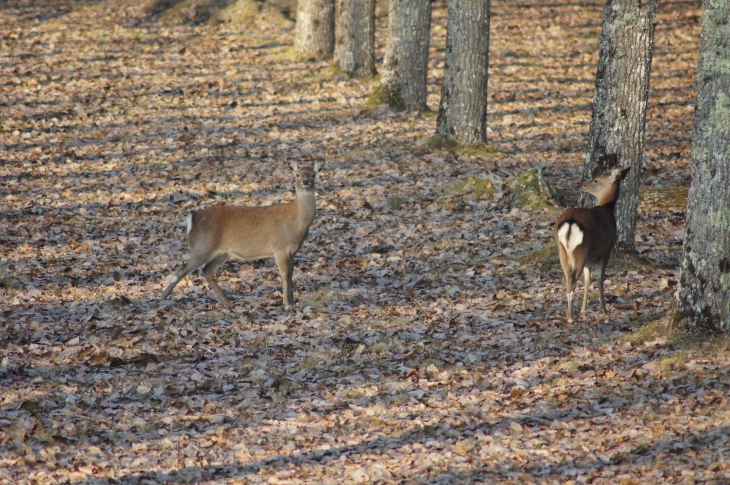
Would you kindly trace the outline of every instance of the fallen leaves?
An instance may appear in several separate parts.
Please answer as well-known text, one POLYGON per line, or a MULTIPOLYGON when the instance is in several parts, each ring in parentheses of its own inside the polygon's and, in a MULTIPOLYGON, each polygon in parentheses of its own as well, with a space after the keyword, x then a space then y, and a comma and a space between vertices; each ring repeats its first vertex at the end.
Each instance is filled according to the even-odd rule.
MULTIPOLYGON (((0 482, 251 483, 350 482, 659 483, 728 481, 728 361, 725 352, 702 348, 702 355, 677 349, 663 338, 658 318, 668 309, 675 286, 684 219, 682 193, 688 181, 691 85, 698 39, 697 4, 685 9, 660 8, 652 86, 637 245, 646 259, 614 255, 606 282, 609 315, 598 314, 594 304, 576 326, 565 326, 562 275, 552 252, 552 224, 559 210, 550 200, 570 201, 577 186, 590 113, 602 3, 493 7, 488 150, 455 152, 427 147, 435 125, 434 115, 361 109, 376 83, 331 75, 327 62, 304 62, 281 56, 293 39, 291 30, 260 21, 249 26, 167 26, 139 21, 140 5, 111 1, 101 4, 7 5, 1 21, 4 83, 0 90, 5 119, 1 130, 0 319, 0 482), (230 312, 220 306, 203 278, 192 276, 171 300, 158 305, 159 293, 185 254, 183 218, 192 209, 221 203, 261 205, 292 199, 286 160, 327 159, 318 192, 318 215, 299 257, 294 277, 299 304, 292 314, 282 310, 279 277, 272 262, 229 262, 218 274, 237 307, 230 312)), ((445 3, 435 3, 428 105, 438 107, 446 18, 445 3)), ((382 52, 386 19, 379 21, 378 46, 382 52)))

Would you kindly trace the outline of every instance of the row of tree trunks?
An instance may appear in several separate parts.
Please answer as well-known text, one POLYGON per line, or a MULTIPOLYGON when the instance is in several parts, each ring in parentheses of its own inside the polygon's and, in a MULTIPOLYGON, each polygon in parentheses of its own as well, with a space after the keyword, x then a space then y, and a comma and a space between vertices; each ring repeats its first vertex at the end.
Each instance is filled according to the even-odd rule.
POLYGON ((381 86, 383 93, 383 101, 398 110, 413 110, 422 111, 426 109, 427 91, 428 57, 430 42, 431 0, 390 0, 388 35, 381 77, 381 86))
MULTIPOLYGON (((632 0, 607 0, 603 14, 595 92, 587 153, 583 173, 583 180, 589 180, 614 167, 606 165, 606 160, 616 159, 608 155, 616 155, 621 166, 632 167, 621 187, 616 209, 619 248, 633 250, 638 206, 639 182, 641 171, 650 74, 653 51, 654 27, 656 20, 657 0, 636 1, 632 0)), ((583 208, 593 204, 589 195, 584 194, 581 201, 583 208)))
MULTIPOLYGON (((677 299, 682 329, 730 333, 730 182, 730 52, 730 0, 704 0, 701 46, 698 63, 697 100, 691 167, 692 180, 687 207, 687 228, 677 299)), ((583 176, 586 181, 612 168, 611 163, 631 168, 617 203, 618 245, 633 250, 652 56, 657 0, 607 0, 604 8, 593 112, 583 176)), ((459 145, 479 145, 486 143, 486 125, 490 0, 450 0, 444 73, 436 132, 439 137, 459 145)), ((382 84, 386 102, 399 109, 425 109, 431 5, 429 0, 392 0, 382 84)), ((337 40, 335 50, 335 63, 345 73, 357 76, 374 74, 374 0, 337 0, 337 40)), ((316 28, 313 14, 302 11, 303 30, 316 28)), ((319 2, 319 12, 334 0, 300 0, 300 5, 319 2)), ((315 55, 326 54, 329 44, 323 43, 311 51, 315 55)), ((307 43, 297 30, 297 47, 307 43)))
POLYGON ((697 72, 697 95, 693 144, 690 161, 691 184, 688 196, 686 230, 677 297, 681 320, 678 324, 686 330, 714 333, 730 333, 730 0, 704 0, 702 8, 702 27, 697 72))

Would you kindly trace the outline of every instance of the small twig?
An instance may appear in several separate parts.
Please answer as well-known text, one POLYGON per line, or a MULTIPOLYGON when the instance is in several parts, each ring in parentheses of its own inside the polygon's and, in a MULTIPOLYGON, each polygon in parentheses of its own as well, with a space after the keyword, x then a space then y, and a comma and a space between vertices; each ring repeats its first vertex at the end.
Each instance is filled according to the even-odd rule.
POLYGON ((557 195, 552 187, 549 183, 545 178, 541 167, 536 166, 536 172, 539 186, 542 192, 546 191, 555 199, 557 199, 557 195))

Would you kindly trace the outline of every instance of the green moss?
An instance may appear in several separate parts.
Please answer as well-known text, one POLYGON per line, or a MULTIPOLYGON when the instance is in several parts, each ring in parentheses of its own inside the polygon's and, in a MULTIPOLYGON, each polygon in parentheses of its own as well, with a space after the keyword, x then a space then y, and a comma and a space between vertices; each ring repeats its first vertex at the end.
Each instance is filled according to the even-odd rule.
MULTIPOLYGON (((709 121, 713 132, 718 130, 726 134, 730 134, 730 98, 726 93, 719 92, 713 108, 709 114, 709 121)), ((729 70, 723 74, 730 75, 730 68, 729 70)))
POLYGON ((455 151, 458 153, 483 158, 487 158, 500 159, 505 157, 505 154, 496 150, 492 147, 487 145, 478 145, 476 146, 469 146, 457 147, 455 151))
MULTIPOLYGON (((560 267, 560 262, 558 252, 557 245, 553 244, 549 244, 542 248, 529 253, 511 258, 522 265, 536 265, 540 271, 546 271, 556 267, 560 267)), ((609 263, 609 268, 624 269, 646 272, 653 270, 659 269, 660 265, 648 259, 641 256, 635 252, 614 249, 609 263)))
POLYGON ((328 302, 333 301, 337 299, 332 292, 330 283, 327 284, 313 292, 307 293, 300 293, 299 298, 299 306, 302 307, 310 306, 317 313, 322 313, 324 310, 323 306, 328 302))
POLYGON ((554 190, 547 180, 540 176, 537 169, 533 168, 523 173, 514 183, 515 189, 508 199, 507 202, 510 207, 522 208, 529 206, 533 209, 544 209, 554 207, 556 204, 553 196, 554 190))
MULTIPOLYGON (((294 27, 294 21, 278 8, 273 7, 269 7, 264 9, 261 15, 265 21, 273 24, 279 27, 286 29, 294 27)), ((251 0, 244 0, 249 1, 251 0)))
POLYGON ((381 85, 378 85, 373 92, 368 98, 363 105, 362 109, 366 112, 371 112, 387 102, 387 97, 386 92, 381 85))
POLYGON ((627 251, 619 249, 614 249, 611 254, 611 257, 609 263, 609 267, 619 268, 623 269, 647 272, 661 268, 660 265, 649 259, 644 257, 633 251, 627 251))
POLYGON ((454 238, 444 238, 439 240, 435 243, 435 247, 441 249, 456 247, 460 246, 464 242, 462 240, 454 238))
POLYGON ((293 48, 288 49, 273 56, 274 59, 284 61, 291 60, 305 59, 309 57, 303 55, 298 52, 293 48))
MULTIPOLYGON (((426 146, 431 149, 436 149, 447 150, 456 153, 473 156, 481 158, 500 159, 505 157, 505 154, 496 150, 492 147, 488 145, 478 145, 460 146, 454 141, 440 135, 433 135, 428 141, 426 146)), ((436 112, 426 111, 423 116, 434 116, 436 112)))
POLYGON ((633 323, 640 326, 637 330, 621 338, 621 340, 634 346, 642 345, 648 342, 659 340, 671 340, 676 334, 669 326, 664 313, 655 313, 646 315, 634 320, 633 323))
POLYGON ((476 200, 490 198, 495 194, 496 190, 491 181, 475 176, 470 176, 464 180, 460 180, 447 185, 444 191, 445 195, 441 202, 449 202, 453 203, 466 200, 476 200))
POLYGON ((387 199, 387 203, 394 209, 398 209, 404 205, 408 202, 408 198, 400 197, 390 197, 388 198, 387 199))
POLYGON ((573 361, 566 361, 561 363, 556 367, 561 371, 567 373, 571 373, 578 372, 579 368, 578 364, 573 361))
POLYGON ((545 271, 555 267, 560 267, 560 263, 557 245, 551 244, 540 249, 532 251, 529 253, 515 257, 514 260, 523 265, 536 265, 540 271, 545 271))
MULTIPOLYGON (((671 330, 676 331, 680 329, 683 322, 686 316, 682 312, 675 308, 671 308, 667 313, 666 317, 668 326, 671 330)), ((672 306, 676 306, 673 303, 672 306)))
POLYGON ((336 78, 344 75, 338 66, 333 64, 329 68, 325 69, 314 76, 314 82, 328 82, 332 81, 336 78))
POLYGON ((665 358, 660 362, 660 367, 663 377, 689 359, 699 357, 706 358, 727 355, 730 348, 730 336, 724 335, 711 335, 701 332, 687 333, 685 323, 686 315, 674 307, 666 312, 655 313, 647 315, 633 321, 640 326, 631 334, 624 336, 620 340, 635 346, 658 341, 667 347, 676 350, 676 353, 665 358))
MULTIPOLYGON (((198 23, 202 21, 210 21, 215 18, 222 10, 227 10, 227 3, 223 0, 183 0, 179 1, 160 1, 156 2, 155 10, 162 10, 159 16, 159 20, 163 23, 171 25, 186 23, 198 23)), ((252 4, 257 9, 255 0, 239 0, 233 7, 240 3, 252 4)))
POLYGON ((668 377, 672 372, 681 367, 688 361, 691 356, 690 352, 684 351, 680 351, 671 357, 665 358, 660 361, 659 366, 660 372, 663 377, 668 377))
POLYGON ((238 25, 242 25, 253 20, 259 13, 259 3, 254 0, 239 0, 217 11, 216 11, 211 14, 208 23, 230 23, 238 25))
POLYGON ((442 136, 438 135, 434 135, 427 141, 427 146, 432 149, 454 149, 458 146, 457 143, 442 136))
POLYGON ((0 277, 0 289, 13 290, 18 290, 23 288, 23 284, 18 279, 12 278, 0 277))
POLYGON ((344 398, 349 399, 357 399, 363 397, 365 397, 365 393, 363 389, 359 388, 352 388, 347 390, 344 394, 344 398))
POLYGON ((709 214, 709 219, 712 225, 725 229, 726 231, 730 231, 730 209, 725 208, 718 210, 714 211, 709 214))
POLYGON ((318 363, 322 361, 322 356, 316 356, 314 357, 309 357, 305 359, 294 365, 294 369, 297 371, 306 370, 311 370, 315 368, 318 363))

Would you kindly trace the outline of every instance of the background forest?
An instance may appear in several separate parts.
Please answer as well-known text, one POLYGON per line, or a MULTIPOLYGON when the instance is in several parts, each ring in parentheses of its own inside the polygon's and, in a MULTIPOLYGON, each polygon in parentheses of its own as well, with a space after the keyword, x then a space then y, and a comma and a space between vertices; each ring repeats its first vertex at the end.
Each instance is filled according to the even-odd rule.
MULTIPOLYGON (((492 2, 486 148, 441 150, 428 143, 435 131, 443 71, 447 8, 444 1, 433 2, 426 112, 399 112, 367 101, 378 85, 378 76, 352 79, 332 70, 330 59, 302 60, 293 54, 294 28, 291 12, 274 1, 255 6, 253 14, 222 9, 211 13, 188 1, 175 8, 157 2, 8 0, 0 8, 0 484, 217 483, 727 483, 730 479, 728 456, 730 363, 725 339, 674 336, 661 321, 675 295, 682 252, 694 104, 693 84, 700 33, 699 2, 659 2, 636 237, 637 254, 614 252, 606 284, 608 315, 599 314, 595 292, 586 318, 566 325, 564 285, 551 228, 564 205, 577 205, 591 114, 603 1, 492 2), (260 205, 292 200, 293 180, 286 161, 307 163, 315 157, 327 162, 317 181, 318 215, 298 256, 294 279, 298 304, 290 314, 281 307, 281 281, 272 261, 228 261, 217 277, 236 308, 224 308, 199 273, 187 277, 163 304, 157 299, 186 253, 183 219, 190 210, 222 203, 260 205)), ((380 8, 376 23, 376 70, 382 65, 388 18, 380 8)))

